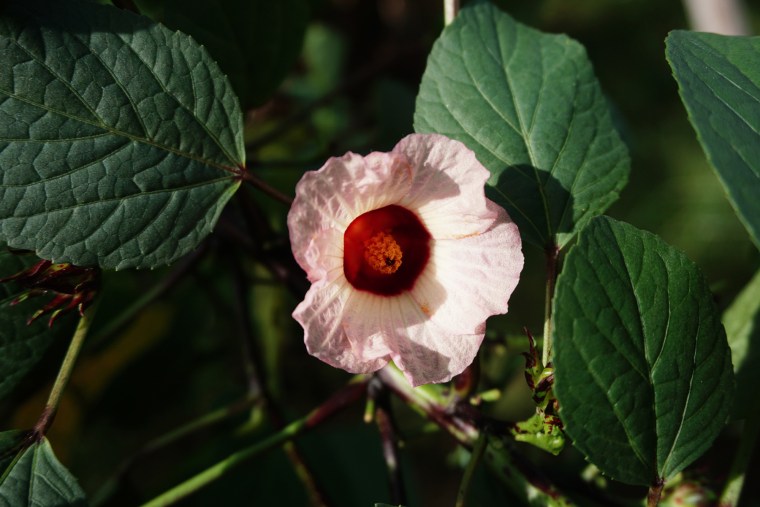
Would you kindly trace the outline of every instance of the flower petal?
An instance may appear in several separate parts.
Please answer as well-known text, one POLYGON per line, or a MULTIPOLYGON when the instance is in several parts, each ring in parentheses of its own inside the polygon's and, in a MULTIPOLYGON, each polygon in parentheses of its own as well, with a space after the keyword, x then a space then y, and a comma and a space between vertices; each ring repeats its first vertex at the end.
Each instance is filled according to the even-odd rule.
POLYGON ((355 292, 343 277, 333 282, 319 281, 311 286, 304 299, 293 312, 293 318, 301 324, 304 329, 304 342, 309 353, 332 366, 354 373, 367 373, 375 371, 388 363, 387 352, 379 356, 371 353, 376 351, 372 344, 364 350, 356 350, 346 334, 347 317, 351 312, 351 305, 346 304, 355 292))
POLYGON ((382 359, 382 365, 386 365, 390 358, 391 350, 388 346, 387 337, 395 333, 389 307, 390 298, 377 295, 357 290, 353 292, 350 300, 347 305, 348 308, 344 315, 345 329, 355 355, 363 360, 368 362, 382 359))
POLYGON ((320 170, 306 173, 296 186, 296 196, 288 215, 288 225, 293 253, 297 261, 307 272, 312 280, 311 269, 315 268, 306 258, 306 252, 320 231, 334 227, 342 234, 351 222, 362 213, 397 202, 407 194, 411 186, 411 170, 405 158, 391 153, 375 152, 363 157, 351 152, 339 158, 330 158, 320 170))
POLYGON ((428 313, 432 322, 451 333, 481 333, 486 320, 490 315, 507 313, 508 299, 518 283, 523 264, 520 235, 516 226, 501 207, 488 200, 489 206, 497 215, 490 228, 479 234, 456 240, 433 240, 430 264, 411 292, 411 296, 418 306, 428 313))
POLYGON ((394 312, 399 323, 397 334, 389 338, 389 345, 392 350, 391 358, 414 387, 428 383, 445 382, 463 371, 474 359, 483 340, 484 332, 469 334, 454 334, 429 320, 409 295, 389 300, 395 305, 394 312))
POLYGON ((326 279, 329 282, 336 280, 339 277, 343 276, 343 258, 344 254, 343 233, 337 229, 333 228, 315 232, 314 236, 303 253, 303 257, 300 264, 306 271, 310 282, 315 282, 322 279, 326 279))
POLYGON ((495 215, 488 207, 484 191, 484 185, 490 174, 477 159, 474 153, 462 143, 437 134, 413 134, 402 139, 394 148, 392 152, 406 157, 414 172, 414 179, 410 191, 399 204, 416 212, 434 239, 443 239, 462 237, 480 232, 487 229, 495 215))

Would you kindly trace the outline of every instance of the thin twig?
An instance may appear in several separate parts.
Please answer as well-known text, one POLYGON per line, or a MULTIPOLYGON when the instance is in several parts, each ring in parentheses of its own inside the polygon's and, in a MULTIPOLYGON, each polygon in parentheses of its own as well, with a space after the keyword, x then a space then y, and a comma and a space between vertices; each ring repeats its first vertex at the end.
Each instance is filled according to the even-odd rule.
POLYGON ((459 488, 455 507, 465 507, 467 497, 475 470, 483 455, 487 446, 488 439, 486 433, 482 432, 475 445, 466 468, 459 488))
POLYGON ((250 183, 253 187, 262 191, 271 197, 289 206, 293 204, 293 198, 281 192, 260 178, 251 171, 249 167, 241 170, 239 174, 243 181, 250 183))
POLYGON ((231 253, 228 257, 232 268, 232 277, 235 290, 234 311, 239 324, 240 337, 242 356, 248 391, 251 396, 258 396, 263 394, 265 401, 269 401, 260 380, 262 369, 260 362, 260 355, 254 349, 255 338, 249 317, 250 306, 249 289, 245 272, 239 258, 231 253))
POLYGON ((291 423, 281 430, 267 438, 249 447, 237 452, 144 504, 144 507, 155 507, 171 505, 194 493, 222 477, 238 466, 257 456, 278 446, 317 426, 346 407, 362 398, 366 391, 367 380, 363 379, 358 382, 354 381, 334 395, 323 404, 311 412, 305 417, 291 423))
MULTIPOLYGON (((231 259, 235 289, 235 307, 237 318, 240 323, 243 353, 249 391, 253 395, 261 395, 266 403, 268 413, 275 429, 281 429, 284 425, 284 418, 274 397, 267 383, 261 358, 261 351, 256 348, 257 341, 248 313, 251 306, 248 280, 240 259, 232 254, 231 259)), ((297 476, 301 481, 314 507, 327 507, 326 495, 319 486, 313 473, 296 445, 292 442, 287 442, 282 446, 297 476)))
POLYGON ((121 331, 127 326, 132 323, 137 315, 171 290, 194 268, 207 252, 209 246, 208 241, 204 241, 198 248, 179 261, 169 274, 147 291, 137 300, 109 322, 92 337, 91 341, 94 345, 121 331))
POLYGON ((407 504, 406 493, 400 465, 397 431, 392 417, 390 399, 382 381, 377 377, 373 377, 368 386, 368 399, 374 400, 375 409, 374 419, 378 427, 382 443, 382 449, 388 475, 391 503, 395 505, 403 505, 407 504))
MULTIPOLYGON (((386 386, 412 409, 432 421, 452 436, 463 446, 468 449, 473 449, 481 434, 474 422, 459 416, 460 413, 472 413, 461 404, 461 409, 453 411, 440 400, 436 399, 421 388, 414 389, 397 369, 389 366, 381 370, 376 374, 386 386)), ((500 477, 517 493, 527 498, 537 495, 549 498, 557 505, 572 505, 535 466, 512 450, 499 448, 489 445, 486 451, 491 453, 490 462, 501 460, 499 471, 500 477), (504 475, 504 469, 509 469, 508 473, 504 475)))
POLYGON ((287 118, 274 128, 246 145, 247 152, 252 153, 275 140, 299 124, 315 111, 327 105, 334 100, 342 96, 349 90, 372 78, 393 62, 399 53, 397 49, 388 53, 384 53, 382 57, 364 66, 334 89, 300 109, 291 116, 287 118))

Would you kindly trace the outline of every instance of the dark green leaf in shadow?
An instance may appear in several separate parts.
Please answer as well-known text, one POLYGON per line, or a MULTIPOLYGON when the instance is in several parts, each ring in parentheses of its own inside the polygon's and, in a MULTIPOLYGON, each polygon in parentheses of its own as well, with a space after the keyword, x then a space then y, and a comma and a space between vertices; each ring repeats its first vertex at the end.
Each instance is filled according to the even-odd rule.
POLYGON ((416 102, 415 129, 419 132, 436 132, 464 142, 491 172, 488 191, 490 197, 505 207, 520 228, 524 239, 542 247, 551 244, 565 245, 590 218, 603 212, 617 197, 627 180, 630 164, 627 150, 613 126, 607 104, 583 47, 567 36, 544 34, 519 23, 487 2, 463 10, 436 42, 430 55, 416 102))
POLYGON ((0 477, 0 504, 10 507, 21 507, 44 506, 56 507, 71 506, 83 506, 87 505, 84 493, 76 480, 64 466, 56 458, 47 439, 40 440, 21 452, 0 477))
POLYGON ((737 385, 737 394, 733 414, 735 418, 745 418, 749 408, 747 404, 759 403, 753 389, 760 381, 760 370, 757 366, 760 361, 760 270, 752 279, 723 314, 723 320, 732 354, 732 359, 737 385))
POLYGON ((591 221, 567 256, 565 266, 558 280, 554 306, 555 386, 565 428, 575 446, 606 474, 627 483, 650 485, 659 478, 668 479, 692 462, 706 450, 722 428, 729 414, 734 386, 730 352, 716 306, 704 277, 694 263, 653 234, 605 217, 598 217, 591 221))
POLYGON ((167 264, 193 249, 212 229, 226 201, 238 187, 244 159, 242 118, 236 98, 227 80, 205 51, 189 37, 126 11, 82 1, 25 0, 8 2, 0 19, 0 238, 15 248, 35 250, 43 258, 84 266, 97 264, 104 268, 152 267, 167 264))
POLYGON ((697 133, 699 140, 727 193, 729 200, 757 246, 760 247, 760 37, 742 37, 680 31, 672 31, 666 39, 667 48, 666 53, 691 122, 697 133))
MULTIPOLYGON (((9 395, 18 383, 39 360, 54 339, 70 337, 73 330, 71 317, 65 317, 56 322, 52 329, 47 326, 48 318, 39 319, 28 325, 26 323, 28 318, 50 298, 31 298, 14 305, 10 305, 22 292, 21 286, 13 282, 0 283, 0 400, 9 395)), ((20 255, 11 253, 0 243, 0 278, 4 278, 19 272, 28 267, 39 259, 32 255, 20 255)))
POLYGON ((24 432, 17 430, 13 430, 9 431, 0 432, 0 477, 4 473, 10 463, 12 462, 21 446, 24 438, 24 432))
POLYGON ((244 107, 258 106, 267 101, 289 71, 299 56, 309 16, 309 2, 305 0, 221 0, 211 3, 206 0, 166 0, 163 21, 167 26, 187 32, 207 48, 229 78, 244 107))

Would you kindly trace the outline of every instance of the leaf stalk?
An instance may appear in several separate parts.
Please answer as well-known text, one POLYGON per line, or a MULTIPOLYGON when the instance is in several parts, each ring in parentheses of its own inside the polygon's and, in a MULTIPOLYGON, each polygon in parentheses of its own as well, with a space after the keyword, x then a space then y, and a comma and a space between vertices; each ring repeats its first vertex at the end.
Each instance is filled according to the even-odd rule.
POLYGON ((64 390, 71 376, 77 358, 81 350, 97 306, 97 302, 85 310, 79 321, 50 393, 44 409, 40 417, 35 425, 33 434, 36 440, 41 440, 45 435, 52 424, 64 390))
POLYGON ((542 365, 547 366, 552 360, 553 347, 552 336, 553 331, 552 320, 552 314, 553 300, 557 276, 560 248, 555 244, 546 247, 546 280, 545 303, 545 313, 543 334, 542 365))

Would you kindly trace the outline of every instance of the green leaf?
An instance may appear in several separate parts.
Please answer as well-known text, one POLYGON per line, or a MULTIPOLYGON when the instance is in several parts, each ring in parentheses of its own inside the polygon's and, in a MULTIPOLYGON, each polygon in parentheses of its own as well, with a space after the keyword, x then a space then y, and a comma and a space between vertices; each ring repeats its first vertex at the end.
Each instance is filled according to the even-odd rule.
POLYGON ((666 39, 666 53, 691 122, 696 131, 699 140, 727 193, 729 200, 757 246, 760 247, 760 37, 741 37, 679 31, 672 31, 666 39))
POLYGON ((8 466, 13 460, 21 445, 24 437, 24 432, 17 430, 0 432, 0 476, 2 475, 8 466))
POLYGON ((74 477, 70 473, 56 458, 47 439, 43 439, 22 451, 0 477, 0 504, 10 507, 45 506, 83 506, 87 504, 84 493, 74 477))
POLYGON ((760 361, 760 270, 752 279, 723 314, 723 321, 731 350, 734 370, 736 376, 737 392, 733 414, 736 419, 746 417, 748 410, 748 404, 754 404, 758 402, 754 388, 760 380, 760 370, 757 366, 760 361))
POLYGON ((228 76, 243 105, 247 107, 258 106, 267 101, 293 66, 300 52, 309 16, 308 0, 219 0, 215 2, 204 0, 167 0, 163 22, 169 27, 178 29, 190 34, 206 47, 228 76))
POLYGON ((597 217, 580 234, 578 243, 569 253, 557 284, 554 306, 555 390, 561 409, 560 415, 575 446, 606 474, 627 483, 649 485, 659 478, 669 479, 701 455, 721 430, 729 414, 734 386, 730 352, 716 306, 704 277, 693 262, 652 234, 605 217, 597 217))
POLYGON ((492 5, 483 3, 463 10, 436 42, 430 55, 416 102, 415 129, 419 132, 439 133, 461 141, 473 150, 492 175, 488 190, 489 197, 505 207, 520 228, 524 239, 541 247, 551 244, 563 245, 594 216, 603 212, 617 197, 627 180, 630 164, 627 150, 614 128, 607 105, 583 46, 566 36, 545 34, 518 23, 492 5))
MULTIPOLYGON (((27 319, 50 298, 31 298, 12 306, 12 301, 21 294, 20 286, 12 283, 0 283, 0 400, 9 395, 18 383, 39 360, 55 338, 64 338, 72 333, 71 319, 63 316, 51 330, 48 326, 46 318, 40 319, 27 326, 27 319)), ((0 279, 21 271, 39 259, 29 255, 19 255, 11 253, 0 243, 0 279)))
POLYGON ((241 111, 230 85, 206 52, 187 36, 125 11, 84 1, 29 0, 9 2, 0 19, 0 238, 14 248, 33 249, 43 258, 85 266, 97 264, 104 268, 152 267, 167 264, 193 249, 212 229, 225 203, 239 185, 244 158, 241 111))

